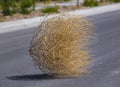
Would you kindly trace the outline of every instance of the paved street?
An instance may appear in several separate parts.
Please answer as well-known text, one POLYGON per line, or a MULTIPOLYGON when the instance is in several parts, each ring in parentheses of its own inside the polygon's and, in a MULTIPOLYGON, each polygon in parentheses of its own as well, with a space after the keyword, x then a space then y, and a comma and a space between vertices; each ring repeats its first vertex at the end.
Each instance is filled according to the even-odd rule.
POLYGON ((94 55, 93 60, 95 61, 90 70, 90 71, 91 72, 84 76, 78 78, 60 79, 56 79, 50 78, 45 75, 37 68, 29 55, 28 51, 29 47, 30 40, 31 40, 34 29, 33 28, 29 29, 21 30, 13 32, 6 33, 4 34, 0 34, 0 87, 120 87, 120 10, 117 11, 111 12, 89 17, 93 22, 95 26, 95 32, 97 33, 97 37, 98 39, 97 43, 91 46, 94 55))

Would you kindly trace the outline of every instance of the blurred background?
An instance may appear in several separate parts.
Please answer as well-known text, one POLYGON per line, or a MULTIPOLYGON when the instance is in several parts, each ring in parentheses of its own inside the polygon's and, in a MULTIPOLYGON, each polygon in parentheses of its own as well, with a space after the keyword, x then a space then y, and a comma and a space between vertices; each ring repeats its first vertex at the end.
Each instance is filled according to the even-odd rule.
POLYGON ((120 1, 120 0, 0 0, 0 22, 9 21, 14 20, 23 19, 39 16, 43 16, 47 14, 59 13, 63 12, 72 11, 80 9, 84 9, 92 7, 106 5, 114 3, 119 3, 120 1))

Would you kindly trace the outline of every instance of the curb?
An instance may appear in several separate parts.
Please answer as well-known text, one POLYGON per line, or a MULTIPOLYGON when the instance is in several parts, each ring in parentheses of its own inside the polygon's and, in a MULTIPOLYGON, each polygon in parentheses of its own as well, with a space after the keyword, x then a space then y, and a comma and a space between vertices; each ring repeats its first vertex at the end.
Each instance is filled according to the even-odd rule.
MULTIPOLYGON (((41 19, 46 16, 39 16, 41 17, 37 17, 29 19, 25 19, 14 21, 8 22, 4 22, 0 23, 0 33, 5 33, 14 31, 21 30, 21 28, 28 28, 38 26, 38 24, 39 24, 41 19)), ((74 14, 81 15, 90 16, 100 14, 114 11, 119 10, 120 10, 119 6, 120 8, 120 3, 116 4, 115 4, 103 6, 97 7, 86 9, 74 11, 69 12, 65 12, 65 13, 74 14)), ((52 16, 56 15, 55 13, 54 15, 50 15, 52 16)))

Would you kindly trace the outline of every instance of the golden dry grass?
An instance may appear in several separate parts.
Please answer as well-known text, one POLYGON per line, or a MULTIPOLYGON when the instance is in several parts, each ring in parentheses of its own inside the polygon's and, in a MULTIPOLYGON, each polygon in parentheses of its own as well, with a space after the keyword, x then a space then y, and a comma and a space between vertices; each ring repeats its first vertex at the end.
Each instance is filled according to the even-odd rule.
POLYGON ((30 54, 33 58, 38 67, 45 73, 53 76, 62 78, 63 77, 76 77, 86 73, 87 67, 89 65, 91 58, 90 52, 88 46, 91 43, 90 40, 93 36, 92 35, 93 33, 92 26, 89 20, 85 17, 76 15, 65 14, 62 14, 49 18, 44 19, 37 29, 36 30, 33 38, 30 45, 30 54))

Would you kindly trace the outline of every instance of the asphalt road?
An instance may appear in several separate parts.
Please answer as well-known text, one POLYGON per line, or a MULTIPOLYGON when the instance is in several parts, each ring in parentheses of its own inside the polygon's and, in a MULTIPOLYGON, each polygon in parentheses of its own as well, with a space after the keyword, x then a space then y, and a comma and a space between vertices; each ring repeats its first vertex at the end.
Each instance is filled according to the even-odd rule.
POLYGON ((91 46, 94 55, 93 60, 95 60, 95 61, 90 70, 90 71, 91 72, 84 76, 77 78, 60 79, 56 79, 48 77, 41 72, 37 67, 35 67, 34 63, 28 53, 29 45, 30 40, 31 40, 34 29, 32 28, 19 31, 2 34, 0 34, 0 87, 120 87, 120 10, 118 11, 112 12, 98 15, 89 17, 93 22, 95 25, 95 32, 97 33, 97 37, 98 39, 97 43, 91 46))

